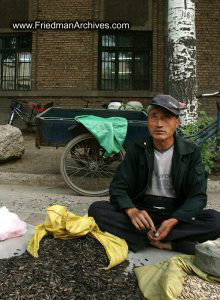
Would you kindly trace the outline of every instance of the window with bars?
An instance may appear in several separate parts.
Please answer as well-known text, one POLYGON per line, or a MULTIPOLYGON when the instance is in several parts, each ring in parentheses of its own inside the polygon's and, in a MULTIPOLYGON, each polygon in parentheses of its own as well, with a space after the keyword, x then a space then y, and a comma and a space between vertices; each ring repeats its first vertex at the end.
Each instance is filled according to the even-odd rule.
POLYGON ((32 38, 31 34, 27 34, 23 35, 16 36, 8 35, 0 35, 0 90, 31 90, 31 67, 32 53, 31 55, 32 38))
POLYGON ((151 66, 152 34, 151 32, 119 32, 115 33, 109 32, 100 32, 99 49, 99 76, 98 80, 99 84, 99 89, 104 90, 147 90, 151 89, 151 84, 152 70, 151 66))

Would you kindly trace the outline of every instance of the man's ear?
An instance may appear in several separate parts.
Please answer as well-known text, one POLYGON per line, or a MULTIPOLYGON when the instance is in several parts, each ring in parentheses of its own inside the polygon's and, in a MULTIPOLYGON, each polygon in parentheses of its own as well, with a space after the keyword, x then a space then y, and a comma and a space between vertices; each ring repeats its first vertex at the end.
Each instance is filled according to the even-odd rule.
POLYGON ((180 118, 177 118, 176 128, 178 128, 180 124, 180 118))

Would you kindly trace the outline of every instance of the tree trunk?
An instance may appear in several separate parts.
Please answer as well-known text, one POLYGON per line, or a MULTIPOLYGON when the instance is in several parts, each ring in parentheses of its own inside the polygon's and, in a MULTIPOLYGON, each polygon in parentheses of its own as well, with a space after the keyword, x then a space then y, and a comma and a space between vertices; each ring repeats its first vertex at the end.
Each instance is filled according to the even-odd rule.
POLYGON ((196 45, 195 22, 195 0, 167 0, 167 35, 166 72, 166 92, 174 97, 178 100, 187 104, 187 108, 181 116, 181 123, 183 126, 189 124, 197 119, 197 111, 198 103, 196 97, 197 90, 196 69, 196 45))

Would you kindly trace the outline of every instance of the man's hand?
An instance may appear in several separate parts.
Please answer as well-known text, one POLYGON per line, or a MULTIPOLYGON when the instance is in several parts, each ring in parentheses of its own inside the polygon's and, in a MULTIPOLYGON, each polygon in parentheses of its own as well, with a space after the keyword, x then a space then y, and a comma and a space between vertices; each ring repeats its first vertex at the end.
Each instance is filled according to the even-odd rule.
POLYGON ((179 222, 178 220, 174 218, 171 218, 162 222, 160 227, 155 233, 151 231, 148 232, 148 236, 149 240, 154 241, 160 241, 164 240, 175 225, 179 222))
POLYGON ((151 218, 145 210, 140 210, 136 208, 127 208, 129 209, 125 209, 126 214, 128 215, 131 220, 132 224, 134 225, 136 229, 140 230, 144 230, 148 228, 152 230, 153 232, 156 230, 153 222, 151 218))

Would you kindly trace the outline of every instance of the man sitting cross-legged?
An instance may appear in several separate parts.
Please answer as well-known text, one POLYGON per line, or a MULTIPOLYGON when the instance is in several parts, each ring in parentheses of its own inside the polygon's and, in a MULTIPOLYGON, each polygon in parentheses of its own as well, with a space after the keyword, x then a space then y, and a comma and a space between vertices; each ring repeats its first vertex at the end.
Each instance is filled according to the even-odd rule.
POLYGON ((148 108, 148 127, 149 135, 144 141, 136 142, 128 149, 125 158, 116 171, 110 187, 110 201, 97 201, 89 207, 88 214, 93 217, 101 230, 109 232, 126 240, 130 250, 135 252, 149 245, 162 249, 170 249, 190 254, 194 253, 196 243, 215 239, 220 236, 220 212, 208 209, 204 211, 207 201, 207 177, 201 159, 199 148, 194 144, 177 135, 175 131, 179 124, 180 102, 168 95, 157 95, 151 102, 148 108))

